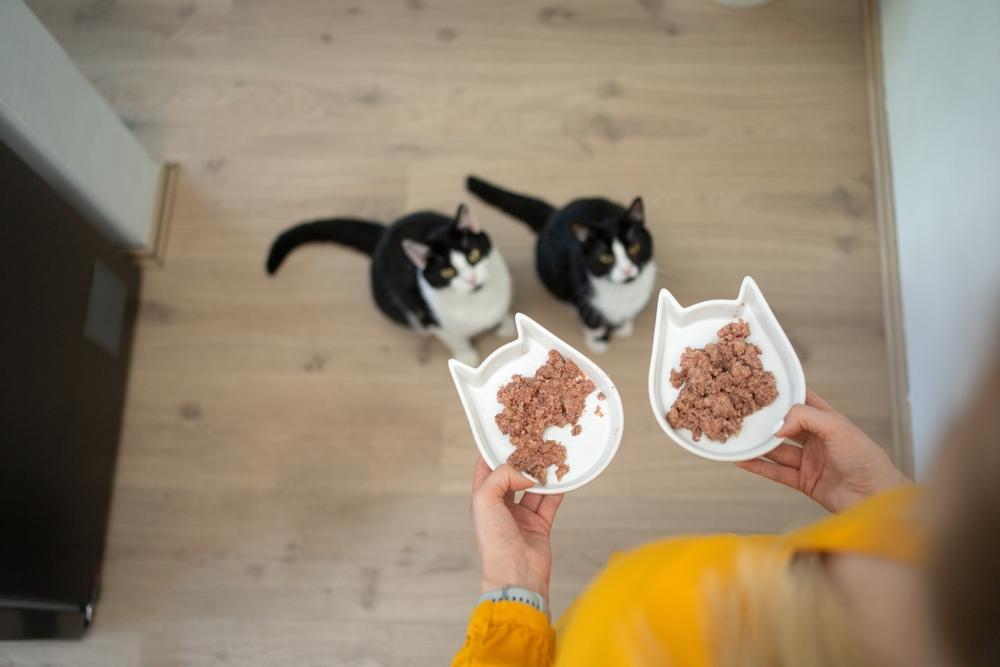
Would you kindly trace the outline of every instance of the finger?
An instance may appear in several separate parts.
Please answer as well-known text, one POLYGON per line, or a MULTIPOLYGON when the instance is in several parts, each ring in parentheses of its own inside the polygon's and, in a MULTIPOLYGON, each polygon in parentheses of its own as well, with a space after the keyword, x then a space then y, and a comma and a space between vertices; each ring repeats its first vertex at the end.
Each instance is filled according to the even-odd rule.
POLYGON ((771 451, 764 455, 764 457, 776 463, 797 469, 801 467, 801 464, 803 452, 801 447, 794 445, 783 443, 771 451))
POLYGON ((510 492, 527 489, 536 483, 518 472, 508 464, 503 464, 488 475, 474 494, 472 502, 489 503, 504 502, 505 498, 510 492))
POLYGON ((510 511, 514 506, 518 504, 517 499, 517 492, 513 490, 507 492, 504 496, 504 503, 510 511))
POLYGON ((475 467, 472 490, 474 494, 480 487, 490 474, 491 470, 488 465, 482 457, 478 455, 475 467))
POLYGON ((819 409, 826 412, 836 412, 832 405, 813 390, 809 389, 806 394, 806 399, 805 404, 819 409))
POLYGON ((811 406, 798 404, 793 406, 786 416, 782 426, 774 435, 781 437, 797 436, 801 431, 812 432, 824 437, 830 437, 843 427, 842 417, 834 412, 827 412, 811 406))
POLYGON ((790 467, 761 459, 753 459, 755 460, 735 463, 739 467, 750 472, 795 489, 799 489, 799 471, 790 467))
POLYGON ((547 522, 551 526, 553 523, 557 512, 566 494, 551 494, 543 496, 537 510, 537 514, 547 522))

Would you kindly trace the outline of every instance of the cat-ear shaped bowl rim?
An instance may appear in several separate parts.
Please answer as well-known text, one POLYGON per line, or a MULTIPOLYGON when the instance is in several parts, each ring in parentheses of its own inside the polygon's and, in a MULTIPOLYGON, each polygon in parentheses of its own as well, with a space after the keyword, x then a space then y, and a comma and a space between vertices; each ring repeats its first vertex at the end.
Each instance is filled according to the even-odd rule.
POLYGON ((661 289, 658 300, 648 382, 650 403, 655 417, 661 428, 674 442, 696 455, 710 460, 731 462, 751 460, 763 456, 778 446, 784 439, 772 435, 792 405, 805 402, 806 384, 803 369, 794 349, 770 308, 756 282, 749 275, 743 279, 738 297, 733 300, 709 300, 682 307, 668 289, 661 289), (767 336, 772 353, 765 351, 764 366, 775 375, 779 385, 779 397, 772 406, 766 406, 763 410, 776 406, 771 412, 780 416, 763 422, 757 414, 745 418, 743 432, 723 443, 705 442, 707 435, 696 443, 686 429, 676 430, 666 421, 666 413, 670 408, 663 399, 661 390, 671 369, 679 366, 679 354, 686 347, 703 347, 715 339, 706 334, 704 340, 680 340, 673 351, 676 358, 666 359, 669 318, 679 320, 686 326, 702 317, 716 319, 724 312, 730 312, 729 322, 741 317, 751 324, 751 342, 759 342, 767 336), (748 433, 748 421, 756 418, 753 433, 748 433), (738 442, 753 437, 753 442, 738 442))
MULTIPOLYGON (((601 444, 599 455, 585 473, 566 482, 556 481, 550 470, 550 482, 545 486, 537 484, 527 492, 542 494, 553 494, 573 491, 596 479, 607 467, 616 454, 621 441, 624 425, 624 410, 617 388, 603 369, 573 347, 523 313, 516 313, 515 318, 517 337, 496 349, 474 368, 455 359, 450 359, 448 365, 479 452, 492 471, 505 461, 487 437, 478 421, 487 411, 473 405, 473 398, 466 389, 467 385, 484 385, 494 373, 503 373, 502 365, 494 369, 500 359, 517 355, 516 351, 526 352, 529 340, 539 343, 547 349, 555 349, 566 358, 573 360, 597 387, 590 397, 602 391, 606 396, 599 404, 607 418, 611 420, 606 441, 601 444)), ((599 419, 586 411, 580 419, 599 419)), ((585 426, 579 438, 587 436, 591 433, 585 426)), ((569 451, 573 442, 564 442, 569 451)), ((568 461, 571 466, 570 476, 573 472, 573 461, 568 461)), ((496 412, 500 412, 500 404, 496 403, 496 412)), ((510 447, 509 442, 504 442, 503 448, 510 447)), ((510 380, 509 376, 503 379, 504 384, 510 380)))

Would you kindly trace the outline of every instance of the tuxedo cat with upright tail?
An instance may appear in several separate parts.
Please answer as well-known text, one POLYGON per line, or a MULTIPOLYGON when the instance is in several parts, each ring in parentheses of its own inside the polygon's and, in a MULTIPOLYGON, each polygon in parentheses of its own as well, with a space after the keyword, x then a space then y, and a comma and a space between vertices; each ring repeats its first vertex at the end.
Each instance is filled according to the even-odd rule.
POLYGON ((410 214, 389 225, 369 221, 344 218, 326 219, 300 224, 285 231, 273 242, 266 264, 267 272, 273 275, 291 251, 302 244, 314 242, 331 242, 350 247, 371 257, 371 288, 377 307, 390 319, 423 335, 435 335, 459 361, 474 366, 479 364, 479 355, 472 342, 473 337, 492 328, 503 338, 515 334, 510 308, 512 292, 511 279, 506 263, 466 206, 460 205, 454 218, 427 211, 410 214))
POLYGON ((467 178, 467 188, 483 200, 525 223, 537 234, 536 267, 541 280, 555 297, 576 307, 583 324, 585 341, 594 352, 606 352, 611 336, 627 337, 633 333, 633 321, 650 300, 655 284, 652 237, 646 227, 642 200, 638 197, 626 208, 603 198, 576 199, 558 209, 540 199, 507 191, 473 176, 467 178))

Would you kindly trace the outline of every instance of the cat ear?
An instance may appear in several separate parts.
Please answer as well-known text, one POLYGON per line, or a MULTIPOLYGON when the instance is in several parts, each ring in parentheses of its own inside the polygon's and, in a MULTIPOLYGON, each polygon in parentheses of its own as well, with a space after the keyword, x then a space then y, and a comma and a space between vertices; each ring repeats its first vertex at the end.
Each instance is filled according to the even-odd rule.
POLYGON ((577 240, 582 243, 589 239, 591 232, 589 228, 585 225, 580 223, 571 223, 570 227, 577 240))
POLYGON ((645 218, 643 201, 641 197, 636 197, 631 204, 626 215, 627 219, 631 222, 639 225, 644 224, 645 218))
POLYGON ((428 257, 430 253, 430 247, 425 244, 409 239, 402 239, 402 247, 404 252, 409 259, 417 268, 422 270, 426 267, 428 257))
POLYGON ((460 204, 455 217, 455 225, 458 230, 467 230, 473 233, 481 233, 481 228, 479 223, 465 204, 460 204))

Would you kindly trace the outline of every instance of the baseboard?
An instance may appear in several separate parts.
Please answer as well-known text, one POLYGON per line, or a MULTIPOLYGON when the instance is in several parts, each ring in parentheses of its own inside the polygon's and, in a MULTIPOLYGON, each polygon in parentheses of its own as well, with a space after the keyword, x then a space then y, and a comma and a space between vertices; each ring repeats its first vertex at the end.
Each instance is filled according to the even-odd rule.
POLYGON ((881 258, 883 316, 888 364, 892 436, 889 452, 894 462, 909 475, 913 476, 913 458, 906 358, 905 338, 903 328, 901 294, 898 262, 891 159, 885 106, 879 0, 861 0, 867 73, 870 129, 873 155, 873 182, 881 258))
POLYGON ((151 263, 161 267, 166 260, 166 254, 170 227, 172 220, 179 168, 178 163, 163 163, 161 168, 153 215, 153 220, 148 241, 146 247, 129 250, 128 254, 134 261, 146 264, 151 263))

